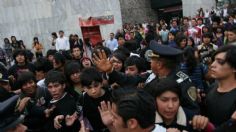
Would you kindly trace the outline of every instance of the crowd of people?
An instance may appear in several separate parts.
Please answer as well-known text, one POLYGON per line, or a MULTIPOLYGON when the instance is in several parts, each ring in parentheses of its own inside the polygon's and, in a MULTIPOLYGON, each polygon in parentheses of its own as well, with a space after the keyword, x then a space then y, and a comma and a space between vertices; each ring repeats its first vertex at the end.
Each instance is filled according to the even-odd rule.
POLYGON ((216 132, 236 132, 236 126, 236 33, 236 21, 235 14, 230 14, 219 16, 214 14, 210 17, 202 17, 200 9, 197 18, 184 17, 180 20, 174 19, 169 23, 164 20, 160 20, 156 23, 132 24, 126 24, 115 33, 111 33, 108 40, 92 44, 89 38, 82 39, 76 34, 72 34, 67 38, 62 30, 52 33, 52 40, 49 50, 43 55, 44 46, 39 41, 38 37, 33 37, 32 50, 26 50, 25 45, 12 35, 10 43, 8 38, 4 38, 4 48, 0 49, 0 100, 0 131, 10 131, 51 132, 55 131, 88 132, 127 132, 167 132, 193 131, 216 132))

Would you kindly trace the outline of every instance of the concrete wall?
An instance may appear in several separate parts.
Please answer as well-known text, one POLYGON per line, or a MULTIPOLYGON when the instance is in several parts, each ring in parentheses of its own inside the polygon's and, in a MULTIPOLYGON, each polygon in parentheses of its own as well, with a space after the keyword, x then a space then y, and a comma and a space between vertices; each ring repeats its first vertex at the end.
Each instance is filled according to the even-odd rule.
POLYGON ((151 21, 155 21, 157 18, 157 13, 152 9, 151 8, 151 1, 149 0, 120 0, 121 8, 122 19, 123 23, 139 23, 151 21))
POLYGON ((109 33, 115 31, 122 26, 121 13, 120 8, 120 4, 119 0, 0 0, 0 43, 2 46, 3 38, 8 37, 15 35, 19 41, 21 38, 26 44, 27 48, 31 49, 32 41, 33 37, 35 36, 39 37, 39 41, 43 43, 45 48, 48 49, 50 42, 50 36, 51 32, 57 32, 60 30, 64 30, 66 36, 72 33, 77 33, 80 37, 82 36, 78 18, 80 17, 84 18, 108 15, 114 15, 115 20, 114 24, 104 25, 100 26, 102 36, 105 40, 109 37, 109 33))
POLYGON ((215 0, 182 0, 183 8, 183 16, 195 16, 197 11, 201 6, 205 12, 205 9, 208 9, 210 12, 211 7, 214 6, 215 8, 216 3, 215 5, 215 0))

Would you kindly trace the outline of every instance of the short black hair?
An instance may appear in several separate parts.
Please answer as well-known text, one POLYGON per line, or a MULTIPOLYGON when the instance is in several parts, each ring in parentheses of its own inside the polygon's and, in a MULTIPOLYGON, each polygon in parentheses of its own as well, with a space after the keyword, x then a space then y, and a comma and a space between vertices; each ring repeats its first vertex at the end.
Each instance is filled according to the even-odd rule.
POLYGON ((27 57, 26 50, 20 49, 18 49, 14 51, 13 55, 13 59, 14 59, 16 64, 17 64, 16 57, 19 55, 23 55, 25 58, 25 62, 27 62, 27 57))
MULTIPOLYGON (((234 45, 225 45, 227 46, 223 46, 216 50, 215 54, 213 56, 213 60, 217 54, 225 52, 226 53, 225 58, 225 62, 227 62, 232 68, 236 69, 236 58, 235 60, 236 52, 236 46, 234 45)), ((235 76, 236 78, 236 73, 235 76)))
POLYGON ((4 38, 4 43, 6 41, 10 42, 8 38, 4 38))
POLYGON ((234 26, 230 28, 229 27, 228 32, 234 32, 232 33, 236 34, 236 26, 234 26))
MULTIPOLYGON (((180 48, 181 42, 185 39, 187 42, 187 37, 185 35, 181 34, 179 35, 177 35, 176 38, 176 43, 180 48)), ((186 45, 187 47, 187 44, 186 45)))
POLYGON ((172 58, 170 57, 164 57, 166 56, 158 58, 159 61, 161 61, 164 67, 171 70, 173 69, 177 69, 176 68, 178 65, 181 57, 179 56, 173 56, 172 58))
POLYGON ((56 32, 52 32, 51 35, 56 37, 57 39, 57 33, 56 32))
POLYGON ((213 36, 211 36, 213 35, 209 32, 205 33, 202 35, 202 38, 208 38, 212 39, 213 36))
POLYGON ((33 39, 34 41, 37 40, 38 42, 38 37, 34 37, 33 39))
POLYGON ((102 77, 101 73, 94 68, 92 67, 90 68, 86 68, 81 72, 80 77, 81 82, 82 86, 89 86, 93 83, 91 82, 98 82, 102 83, 103 80, 102 77))
POLYGON ((126 59, 125 53, 124 55, 123 52, 118 50, 115 50, 112 55, 112 58, 114 56, 116 58, 120 61, 122 62, 122 67, 121 71, 124 71, 124 63, 126 59))
POLYGON ((70 80, 70 76, 75 73, 77 73, 81 71, 81 66, 78 62, 74 61, 70 61, 66 63, 64 68, 64 72, 66 77, 69 82, 70 80))
POLYGON ((132 57, 128 57, 126 60, 124 65, 125 67, 126 69, 126 67, 135 65, 137 68, 139 73, 142 72, 146 71, 146 69, 147 69, 145 64, 146 64, 145 60, 143 58, 136 56, 130 56, 132 57))
POLYGON ((197 21, 201 20, 202 22, 203 20, 203 18, 198 18, 197 21))
POLYGON ((38 71, 42 71, 46 73, 50 70, 54 68, 53 67, 51 63, 49 62, 50 61, 45 58, 39 57, 41 58, 39 58, 34 62, 35 70, 38 71))
POLYGON ((19 75, 17 79, 17 83, 20 89, 21 88, 22 88, 23 85, 32 80, 36 83, 36 78, 34 74, 35 73, 33 73, 29 71, 25 71, 20 74, 19 75))
POLYGON ((46 86, 50 83, 56 83, 65 84, 66 83, 66 79, 63 73, 58 71, 52 70, 48 72, 46 76, 45 81, 46 86))
POLYGON ((63 30, 59 30, 59 33, 64 33, 64 31, 63 30))
POLYGON ((66 60, 65 56, 63 54, 56 52, 54 55, 55 62, 57 63, 61 63, 63 66, 65 64, 66 60))
POLYGON ((50 57, 48 56, 53 55, 54 57, 54 54, 58 51, 51 49, 49 49, 46 54, 46 57, 50 57))
POLYGON ((75 45, 71 47, 71 51, 72 53, 74 48, 79 48, 81 52, 81 54, 83 54, 83 50, 84 51, 82 46, 76 45, 75 45))
POLYGON ((166 78, 164 79, 159 80, 161 81, 156 81, 150 85, 149 85, 147 89, 143 89, 146 91, 150 94, 155 98, 159 97, 160 96, 165 92, 170 91, 178 95, 179 98, 181 96, 180 85, 173 79, 168 78, 168 79, 166 78))
POLYGON ((135 88, 121 88, 113 90, 112 95, 112 102, 117 105, 116 106, 118 115, 121 116, 121 117, 127 127, 127 124, 126 124, 129 119, 134 118, 137 120, 141 128, 147 128, 155 124, 155 118, 156 104, 154 98, 146 92, 142 90, 135 88))

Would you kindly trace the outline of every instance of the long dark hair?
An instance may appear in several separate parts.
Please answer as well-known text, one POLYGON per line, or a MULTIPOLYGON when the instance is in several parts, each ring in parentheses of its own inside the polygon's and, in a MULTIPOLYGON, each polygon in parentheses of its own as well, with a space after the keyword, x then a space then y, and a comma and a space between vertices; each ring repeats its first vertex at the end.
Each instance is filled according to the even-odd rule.
POLYGON ((197 61, 194 54, 194 49, 192 47, 188 47, 184 49, 184 54, 183 52, 184 58, 184 59, 188 68, 188 74, 191 75, 197 65, 197 61))

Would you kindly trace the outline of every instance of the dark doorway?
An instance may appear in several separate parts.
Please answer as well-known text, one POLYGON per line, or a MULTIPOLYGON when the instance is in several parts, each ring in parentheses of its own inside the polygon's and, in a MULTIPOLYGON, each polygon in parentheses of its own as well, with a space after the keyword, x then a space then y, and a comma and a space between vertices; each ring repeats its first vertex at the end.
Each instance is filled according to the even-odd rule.
POLYGON ((97 43, 97 42, 101 42, 102 40, 102 39, 99 26, 92 26, 90 27, 81 27, 83 38, 83 39, 88 38, 90 38, 90 40, 92 44, 93 48, 97 43))

